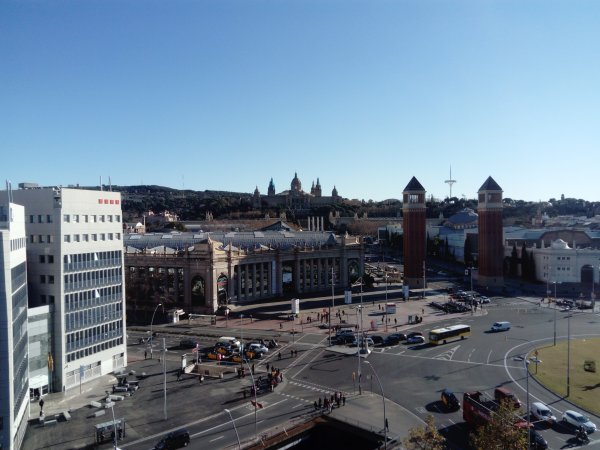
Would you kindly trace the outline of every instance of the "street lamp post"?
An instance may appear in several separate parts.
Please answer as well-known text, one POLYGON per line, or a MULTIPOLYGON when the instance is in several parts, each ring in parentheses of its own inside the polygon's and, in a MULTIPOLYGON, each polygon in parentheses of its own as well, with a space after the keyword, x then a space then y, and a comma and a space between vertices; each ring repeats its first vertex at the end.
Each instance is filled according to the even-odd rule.
POLYGON ((240 439, 235 422, 229 409, 224 409, 224 411, 228 413, 230 417, 234 430, 236 434, 238 445, 238 449, 242 450, 241 449, 241 444, 240 439))
POLYGON ((383 388, 379 378, 374 368, 370 362, 365 360, 365 364, 368 364, 376 378, 378 382, 381 392, 382 399, 383 405, 384 427, 384 449, 387 449, 387 432, 388 424, 387 420, 386 411, 385 398, 383 388))
POLYGON ((242 354, 242 361, 245 362, 248 367, 248 370, 250 374, 252 382, 254 393, 254 423, 255 439, 257 439, 257 410, 258 406, 257 397, 257 388, 251 368, 248 362, 244 356, 242 354))
POLYGON ((553 282, 554 286, 554 334, 553 345, 556 346, 556 342, 557 332, 556 328, 557 312, 557 286, 557 282, 556 280, 553 282))
POLYGON ((114 402, 111 402, 111 410, 113 421, 113 431, 114 437, 113 441, 114 449, 117 450, 117 430, 116 421, 114 413, 114 402))
POLYGON ((157 309, 162 306, 162 303, 159 303, 155 308, 155 309, 152 316, 150 327, 150 359, 153 359, 153 331, 152 333, 153 322, 157 309))
POLYGON ((568 326, 567 353, 567 391, 566 396, 569 397, 570 395, 570 319, 572 314, 570 313, 567 318, 568 318, 568 326))
POLYGON ((164 415, 164 419, 166 422, 167 418, 167 389, 166 366, 166 340, 163 336, 163 357, 162 355, 163 363, 163 377, 164 381, 163 382, 164 402, 163 409, 164 415))

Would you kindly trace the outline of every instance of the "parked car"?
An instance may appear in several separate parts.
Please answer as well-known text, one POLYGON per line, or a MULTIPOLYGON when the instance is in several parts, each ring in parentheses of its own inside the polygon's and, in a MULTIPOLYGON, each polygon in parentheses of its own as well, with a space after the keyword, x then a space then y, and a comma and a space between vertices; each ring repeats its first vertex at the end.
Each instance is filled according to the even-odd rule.
POLYGON ((417 336, 423 336, 423 333, 419 331, 415 331, 411 332, 406 335, 406 339, 417 336))
POLYGON ((388 335, 388 338, 395 339, 399 340, 397 341, 402 341, 407 339, 407 335, 403 333, 395 333, 388 335))
POLYGON ((248 350, 250 350, 257 353, 268 353, 269 349, 266 346, 259 343, 252 343, 248 345, 248 350))
POLYGON ((189 339, 184 339, 180 341, 179 347, 183 349, 190 348, 195 348, 197 344, 197 342, 193 340, 189 339))
POLYGON ((407 338, 406 342, 408 343, 406 344, 421 344, 425 343, 425 338, 421 335, 415 335, 407 338))
POLYGON ((355 339, 354 335, 350 334, 344 334, 346 335, 335 336, 337 337, 332 337, 332 343, 334 343, 334 345, 345 345, 353 342, 355 339))
POLYGON ((390 346, 399 344, 400 340, 397 337, 393 336, 390 335, 385 338, 382 344, 384 346, 390 346))
POLYGON ((490 303, 490 301, 489 297, 485 296, 481 296, 480 298, 479 296, 479 303, 481 304, 485 304, 490 303))
POLYGON ((154 450, 167 450, 176 449, 182 447, 186 447, 190 442, 190 437, 189 433, 187 429, 182 429, 171 432, 163 438, 155 445, 154 450))
POLYGON ((596 425, 586 416, 582 414, 572 410, 566 410, 562 416, 562 422, 578 429, 579 427, 583 426, 583 427, 587 433, 593 433, 596 429, 596 425))
POLYGON ((372 335, 371 338, 373 341, 375 346, 380 346, 383 344, 384 340, 384 339, 382 336, 378 335, 372 335))
POLYGON ((454 411, 460 409, 460 403, 458 399, 453 392, 446 388, 441 392, 441 400, 447 410, 454 411))
MULTIPOLYGON (((360 341, 360 346, 364 346, 364 342, 366 342, 366 345, 370 347, 374 346, 375 344, 372 338, 371 337, 367 337, 365 338, 361 338, 360 341)), ((357 346, 357 342, 355 338, 349 345, 352 346, 357 346)))
POLYGON ((543 421, 549 425, 553 425, 556 421, 556 417, 552 413, 548 406, 541 402, 534 402, 531 407, 531 414, 534 419, 538 421, 543 421))

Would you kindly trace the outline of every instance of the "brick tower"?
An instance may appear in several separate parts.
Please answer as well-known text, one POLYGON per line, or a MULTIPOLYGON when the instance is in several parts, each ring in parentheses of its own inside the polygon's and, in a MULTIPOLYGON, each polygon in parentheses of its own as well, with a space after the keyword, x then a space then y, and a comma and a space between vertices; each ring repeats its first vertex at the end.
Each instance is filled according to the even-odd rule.
POLYGON ((426 191, 417 179, 414 176, 403 191, 403 238, 404 260, 404 283, 411 288, 424 288, 424 266, 426 250, 426 210, 425 195, 426 191))
POLYGON ((503 246, 502 189, 490 175, 478 191, 478 265, 479 269, 478 282, 479 286, 494 287, 498 287, 503 286, 503 267, 504 251, 503 246))

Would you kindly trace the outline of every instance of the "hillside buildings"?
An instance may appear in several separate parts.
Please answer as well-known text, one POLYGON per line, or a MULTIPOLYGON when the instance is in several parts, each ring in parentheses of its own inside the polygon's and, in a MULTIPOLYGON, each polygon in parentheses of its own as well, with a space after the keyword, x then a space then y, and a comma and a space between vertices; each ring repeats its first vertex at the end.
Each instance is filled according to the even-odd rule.
POLYGON ((303 191, 301 182, 296 173, 290 184, 290 189, 277 193, 276 194, 275 187, 272 177, 269 183, 267 191, 267 195, 261 195, 257 186, 253 194, 253 206, 258 209, 265 207, 270 208, 285 208, 295 210, 306 210, 314 206, 329 205, 337 204, 342 202, 342 198, 334 185, 330 196, 323 196, 320 182, 318 178, 316 184, 313 182, 310 192, 303 191))

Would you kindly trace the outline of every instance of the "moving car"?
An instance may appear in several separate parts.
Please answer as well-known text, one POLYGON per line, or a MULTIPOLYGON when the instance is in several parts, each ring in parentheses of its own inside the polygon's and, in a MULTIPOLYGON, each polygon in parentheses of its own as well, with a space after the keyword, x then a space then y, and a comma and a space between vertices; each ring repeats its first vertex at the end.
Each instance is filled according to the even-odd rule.
POLYGON ((189 433, 187 429, 181 429, 172 432, 167 435, 156 444, 154 448, 156 450, 167 450, 176 449, 182 447, 186 447, 190 442, 190 437, 189 433))
POLYGON ((512 405, 515 409, 519 409, 521 407, 521 403, 514 393, 508 389, 504 387, 497 387, 494 391, 494 399, 498 402, 505 401, 512 405))
POLYGON ((562 421, 566 424, 573 426, 577 429, 582 426, 588 434, 593 433, 596 429, 596 425, 586 416, 573 410, 566 410, 562 416, 562 421))
POLYGON ((541 434, 534 429, 529 427, 530 438, 529 436, 530 448, 533 450, 544 450, 548 448, 548 444, 541 434))
POLYGON ((507 321, 502 321, 498 322, 495 322, 491 327, 490 331, 494 332, 505 331, 509 331, 511 327, 511 323, 507 321))
POLYGON ((552 413, 548 406, 541 402, 534 402, 531 407, 531 414, 534 419, 538 421, 543 421, 549 425, 553 425, 556 421, 556 417, 552 413))
POLYGON ((425 343, 425 338, 421 335, 415 335, 407 338, 406 342, 408 343, 406 344, 421 344, 425 343))
POLYGON ((460 409, 460 403, 458 399, 453 392, 446 388, 442 390, 441 396, 441 400, 444 405, 446 409, 452 411, 460 409))

